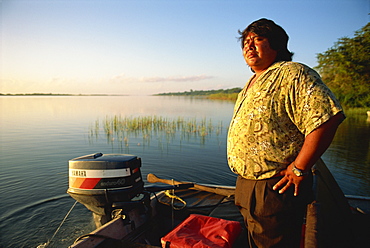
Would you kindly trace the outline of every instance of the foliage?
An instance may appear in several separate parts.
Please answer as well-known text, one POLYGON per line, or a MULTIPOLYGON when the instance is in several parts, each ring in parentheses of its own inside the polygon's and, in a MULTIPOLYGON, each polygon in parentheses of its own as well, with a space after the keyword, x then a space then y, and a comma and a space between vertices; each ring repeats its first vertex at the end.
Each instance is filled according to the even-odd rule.
POLYGON ((241 90, 241 88, 232 88, 230 89, 209 90, 202 90, 196 91, 192 90, 183 92, 177 92, 163 93, 157 94, 155 95, 164 96, 207 96, 220 94, 224 94, 224 95, 228 94, 239 93, 241 90))
POLYGON ((317 54, 318 66, 314 68, 321 74, 323 80, 332 90, 343 105, 349 107, 370 107, 370 86, 369 88, 370 77, 370 22, 361 29, 355 32, 355 36, 351 38, 346 37, 338 39, 334 46, 329 49, 326 52, 317 54))
POLYGON ((236 101, 238 94, 238 93, 234 92, 236 93, 222 93, 212 94, 207 96, 208 99, 214 99, 225 100, 236 101))

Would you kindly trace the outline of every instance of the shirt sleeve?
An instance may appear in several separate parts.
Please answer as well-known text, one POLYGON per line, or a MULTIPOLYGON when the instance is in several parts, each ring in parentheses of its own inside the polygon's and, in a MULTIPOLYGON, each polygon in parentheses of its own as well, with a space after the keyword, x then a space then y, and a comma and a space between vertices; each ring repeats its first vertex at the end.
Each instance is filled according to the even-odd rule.
POLYGON ((292 121, 302 133, 306 136, 316 129, 335 115, 343 111, 342 107, 330 89, 325 85, 316 71, 306 66, 299 64, 298 68, 291 70, 289 82, 291 82, 286 100, 286 106, 287 112, 292 121))

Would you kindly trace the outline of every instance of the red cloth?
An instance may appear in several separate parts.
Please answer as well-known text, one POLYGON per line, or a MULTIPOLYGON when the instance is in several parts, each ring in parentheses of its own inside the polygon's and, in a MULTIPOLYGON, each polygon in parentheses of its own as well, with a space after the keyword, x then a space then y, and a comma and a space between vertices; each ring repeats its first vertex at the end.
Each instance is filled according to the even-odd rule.
POLYGON ((192 214, 191 215, 165 236, 161 239, 162 247, 165 248, 184 248, 188 247, 195 248, 206 248, 210 247, 215 248, 231 248, 233 243, 240 233, 241 231, 241 225, 238 221, 233 221, 200 215, 192 214))

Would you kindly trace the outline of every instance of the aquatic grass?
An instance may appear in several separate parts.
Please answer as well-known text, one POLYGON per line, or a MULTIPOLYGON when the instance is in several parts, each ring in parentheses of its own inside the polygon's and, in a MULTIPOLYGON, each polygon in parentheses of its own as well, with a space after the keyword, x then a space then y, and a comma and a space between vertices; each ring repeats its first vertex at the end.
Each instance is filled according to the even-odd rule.
POLYGON ((98 140, 101 128, 109 145, 118 142, 121 148, 130 146, 130 137, 141 138, 142 142, 137 143, 137 145, 149 146, 152 139, 154 138, 158 140, 158 145, 162 147, 164 143, 171 144, 177 137, 181 145, 184 140, 190 141, 190 139, 194 140, 198 140, 200 144, 205 144, 207 137, 213 134, 219 136, 222 132, 222 122, 220 122, 216 125, 214 125, 211 119, 203 118, 199 120, 196 118, 185 118, 180 116, 176 118, 171 118, 160 116, 123 116, 116 115, 109 117, 108 115, 103 121, 96 120, 94 124, 89 127, 89 141, 98 140))
POLYGON ((344 112, 347 114, 352 115, 356 114, 361 115, 367 115, 367 111, 370 111, 370 108, 344 108, 344 112))

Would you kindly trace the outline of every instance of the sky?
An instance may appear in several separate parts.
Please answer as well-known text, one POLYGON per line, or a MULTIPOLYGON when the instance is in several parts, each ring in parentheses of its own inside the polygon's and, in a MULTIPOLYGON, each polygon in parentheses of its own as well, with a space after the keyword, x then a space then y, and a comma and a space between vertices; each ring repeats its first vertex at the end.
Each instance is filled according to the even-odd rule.
POLYGON ((288 47, 295 54, 293 60, 313 67, 317 65, 316 54, 325 52, 343 37, 353 37, 354 33, 369 22, 370 4, 369 0, 218 0, 46 0, 0 0, 0 93, 116 94, 135 95, 147 95, 166 92, 178 92, 196 90, 227 89, 237 87, 243 87, 252 73, 244 61, 238 39, 238 30, 242 30, 255 20, 262 18, 271 19, 284 28, 290 37, 288 47))

